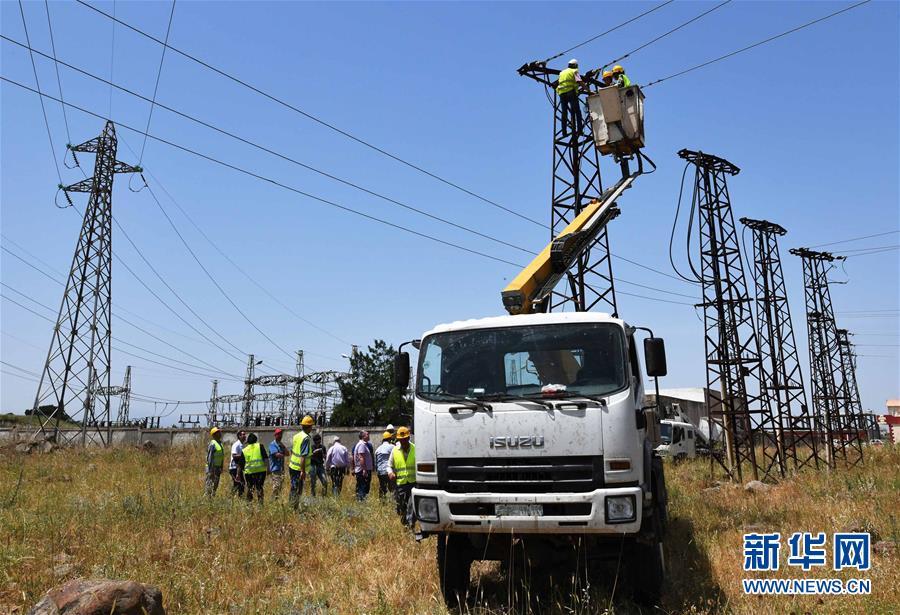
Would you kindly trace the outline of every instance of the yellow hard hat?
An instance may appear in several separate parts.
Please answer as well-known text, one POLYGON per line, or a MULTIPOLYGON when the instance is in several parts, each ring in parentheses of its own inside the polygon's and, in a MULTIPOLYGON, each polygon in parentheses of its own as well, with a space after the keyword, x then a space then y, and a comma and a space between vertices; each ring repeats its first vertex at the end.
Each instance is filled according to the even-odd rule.
POLYGON ((301 425, 306 426, 312 426, 316 423, 315 422, 311 415, 306 415, 301 421, 301 425))
POLYGON ((612 71, 614 74, 617 73, 624 73, 624 69, 621 65, 617 65, 613 67, 612 71))
POLYGON ((605 80, 605 78, 610 78, 613 76, 613 72, 606 70, 607 71, 603 71, 602 76, 605 80))
POLYGON ((218 427, 214 427, 210 429, 210 436, 215 435, 215 434, 220 432, 220 430, 218 427))
POLYGON ((400 439, 408 439, 410 436, 410 431, 406 426, 397 428, 396 438, 400 439))
POLYGON ((383 440, 390 440, 393 436, 389 431, 385 431, 384 433, 383 431, 383 440))

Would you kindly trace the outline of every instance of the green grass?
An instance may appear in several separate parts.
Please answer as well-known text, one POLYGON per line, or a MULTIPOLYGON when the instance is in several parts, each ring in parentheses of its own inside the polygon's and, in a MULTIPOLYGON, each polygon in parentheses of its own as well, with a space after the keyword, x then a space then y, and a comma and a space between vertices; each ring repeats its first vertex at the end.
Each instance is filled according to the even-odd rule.
MULTIPOLYGON (((306 500, 298 514, 281 502, 268 501, 262 509, 228 497, 229 480, 226 474, 215 500, 203 498, 202 443, 193 449, 179 448, 149 452, 132 448, 105 450, 62 450, 49 455, 15 455, 10 449, 0 451, 0 613, 24 613, 51 587, 75 576, 131 579, 160 586, 169 614, 219 613, 446 613, 439 596, 433 539, 417 544, 399 523, 390 504, 379 503, 376 497, 360 505, 352 500, 350 483, 341 499, 306 500), (54 567, 64 560, 72 567, 54 575, 54 567)), ((710 485, 708 463, 700 460, 667 467, 672 522, 666 545, 670 582, 661 608, 644 613, 895 613, 900 605, 900 574, 897 559, 876 555, 872 571, 861 574, 873 580, 871 596, 829 598, 747 597, 740 593, 742 538, 745 527, 759 525, 766 531, 838 531, 861 525, 881 540, 900 541, 900 449, 886 447, 873 453, 862 468, 835 472, 808 472, 787 480, 761 496, 747 493, 738 485, 723 485, 714 491, 702 491, 710 485)), ((602 584, 573 594, 560 585, 535 592, 543 611, 559 613, 638 612, 612 577, 602 584)), ((496 614, 513 612, 514 595, 496 563, 476 564, 472 583, 482 600, 473 612, 496 614)), ((826 570, 800 574, 790 569, 774 574, 784 576, 843 576, 826 570)))

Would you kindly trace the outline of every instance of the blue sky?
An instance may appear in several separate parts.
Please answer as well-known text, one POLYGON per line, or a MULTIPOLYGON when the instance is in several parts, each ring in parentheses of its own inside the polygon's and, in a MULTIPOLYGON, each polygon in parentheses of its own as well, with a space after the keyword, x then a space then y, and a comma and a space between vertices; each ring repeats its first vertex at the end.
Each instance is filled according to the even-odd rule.
MULTIPOLYGON (((514 72, 525 61, 547 57, 650 8, 652 3, 231 3, 181 1, 176 5, 170 43, 353 134, 534 219, 549 219, 551 114, 540 87, 514 72)), ((670 273, 667 245, 683 164, 675 152, 685 146, 721 155, 743 169, 730 183, 735 215, 771 219, 789 229, 781 245, 801 359, 808 378, 801 266, 786 250, 900 229, 898 165, 898 3, 874 2, 775 42, 646 90, 646 153, 660 165, 657 173, 641 178, 620 202, 622 214, 609 228, 614 252, 670 273)), ((309 368, 342 369, 349 346, 383 338, 396 345, 443 321, 501 314, 500 291, 518 269, 392 229, 229 170, 150 140, 142 164, 159 181, 150 184, 198 256, 241 309, 284 349, 305 349, 309 368), (317 329, 289 313, 252 284, 208 244, 165 195, 163 188, 241 268, 317 329)), ((535 252, 544 246, 549 232, 403 166, 169 52, 163 67, 156 100, 302 161, 437 215, 535 252)), ((57 178, 36 96, 6 83, 2 84, 2 245, 32 261, 12 240, 47 263, 36 264, 57 277, 68 268, 81 220, 72 210, 53 207, 57 178)), ((849 259, 834 275, 833 296, 839 324, 858 333, 859 383, 865 407, 880 411, 898 393, 898 251, 849 259)), ((293 362, 255 331, 219 293, 188 254, 146 191, 130 193, 127 176, 118 176, 113 213, 141 250, 186 302, 236 347, 263 357, 262 372, 289 370, 293 362)), ((627 59, 630 78, 646 83, 839 9, 849 2, 734 2, 627 59)), ((156 108, 150 132, 386 220, 523 265, 528 256, 391 205, 220 135, 156 108)), ((108 79, 124 86, 151 97, 162 48, 123 28, 105 18, 75 2, 49 3, 58 57, 108 79)), ((702 386, 704 379, 702 324, 691 307, 620 296, 619 312, 633 324, 648 325, 667 340, 670 371, 662 386, 702 386)), ((150 321, 135 321, 155 335, 239 378, 245 365, 210 345, 172 316, 116 262, 114 266, 114 305, 150 321)), ((714 5, 678 1, 573 52, 584 67, 599 66, 714 5)), ((6 301, 2 302, 2 361, 39 373, 50 337, 50 323, 6 301)), ((64 99, 135 128, 145 126, 150 104, 60 67, 64 99)), ((113 382, 132 364, 135 391, 160 397, 201 401, 209 396, 209 377, 175 371, 114 351, 113 382)), ((62 288, 5 252, 2 256, 3 293, 52 318, 56 316, 12 291, 57 309, 62 288)), ((171 6, 168 2, 117 2, 118 17, 162 39, 171 6)), ((3 365, 2 410, 20 411, 32 403, 36 384, 3 365)), ((209 335, 153 276, 118 230, 113 248, 156 292, 209 335)), ((617 277, 695 297, 693 286, 618 261, 617 277)), ((2 75, 34 87, 27 51, 2 42, 2 75)), ((118 321, 114 335, 169 358, 197 364, 196 360, 118 321)), ((43 2, 24 3, 32 45, 49 53, 50 41, 43 2)), ((70 109, 68 120, 73 143, 97 136, 102 121, 70 109)), ((25 41, 17 2, 1 3, 2 34, 25 41)), ((68 138, 59 104, 46 102, 58 161, 68 138)), ((119 160, 136 162, 140 136, 120 127, 119 160)), ((53 63, 37 57, 41 88, 57 95, 53 63)), ((897 245, 897 233, 832 247, 836 249, 897 245)), ((693 299, 620 285, 620 289, 691 303, 693 299)), ((81 173, 61 167, 65 184, 78 181, 81 173)), ((140 401, 131 414, 152 414, 154 406, 140 401)), ((220 384, 222 393, 240 392, 235 381, 220 384)), ((617 168, 605 159, 602 170, 613 179, 617 168)), ((96 4, 111 13, 111 1, 96 4)))

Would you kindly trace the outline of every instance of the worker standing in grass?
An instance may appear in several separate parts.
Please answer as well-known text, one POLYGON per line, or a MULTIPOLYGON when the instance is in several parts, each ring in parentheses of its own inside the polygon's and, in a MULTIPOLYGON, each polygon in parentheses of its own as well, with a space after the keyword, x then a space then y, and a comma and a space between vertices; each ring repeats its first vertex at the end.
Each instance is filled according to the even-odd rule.
POLYGON ((379 485, 379 498, 384 499, 388 493, 394 491, 393 481, 389 478, 390 466, 390 458, 394 450, 393 437, 391 431, 384 431, 381 445, 375 451, 375 468, 377 473, 379 485))
POLYGON ((229 465, 229 472, 232 478, 232 495, 243 496, 244 490, 244 458, 242 452, 243 446, 247 437, 245 431, 241 430, 237 432, 237 439, 231 448, 231 457, 229 465))
POLYGON ((405 526, 412 527, 415 521, 411 501, 411 490, 416 486, 416 474, 415 445, 410 442, 410 430, 406 427, 399 427, 397 431, 398 446, 394 447, 391 458, 389 475, 392 480, 396 480, 395 496, 397 512, 405 526))
POLYGON ((613 69, 613 73, 615 80, 615 85, 622 88, 631 86, 632 82, 626 74, 623 67, 620 65, 616 65, 613 69))
POLYGON ((326 454, 325 466, 330 476, 332 484, 332 494, 336 497, 341 494, 344 477, 347 473, 350 462, 348 449, 341 443, 340 438, 336 436, 326 454))
POLYGON ((211 439, 207 449, 206 470, 205 493, 207 497, 213 497, 218 489, 219 484, 224 462, 224 451, 221 441, 221 430, 217 427, 213 427, 210 431, 210 435, 211 439))
POLYGON ((304 482, 310 469, 310 460, 312 449, 312 441, 309 435, 315 423, 311 415, 306 415, 301 422, 301 431, 294 436, 292 441, 291 454, 289 465, 290 485, 289 500, 294 509, 298 508, 300 496, 302 495, 304 482))
POLYGON ((578 69, 578 62, 575 58, 568 61, 568 67, 560 72, 556 90, 562 109, 562 124, 563 136, 567 136, 569 125, 568 117, 571 113, 571 123, 575 134, 580 134, 582 130, 582 121, 579 98, 579 92, 582 82, 578 69))
POLYGON ((288 452, 282 441, 283 435, 283 429, 277 427, 274 432, 274 439, 269 445, 269 469, 271 477, 272 489, 272 498, 278 499, 283 488, 284 470, 284 459, 288 452))
POLYGON ((369 433, 362 429, 359 433, 359 439, 353 450, 353 460, 354 472, 356 480, 356 498, 360 501, 364 501, 368 495, 371 483, 371 477, 374 465, 372 452, 369 446, 369 433))
POLYGON ((247 444, 243 447, 244 465, 244 473, 246 481, 247 497, 248 501, 252 501, 254 496, 255 490, 259 504, 263 504, 264 486, 267 470, 267 460, 268 456, 266 450, 261 446, 255 433, 251 433, 247 438, 247 444))
POLYGON ((322 496, 327 496, 327 486, 325 466, 325 460, 326 450, 322 442, 322 435, 317 433, 313 435, 313 440, 312 451, 310 459, 310 472, 311 476, 310 481, 312 498, 316 496, 316 483, 321 481, 322 489, 322 496))

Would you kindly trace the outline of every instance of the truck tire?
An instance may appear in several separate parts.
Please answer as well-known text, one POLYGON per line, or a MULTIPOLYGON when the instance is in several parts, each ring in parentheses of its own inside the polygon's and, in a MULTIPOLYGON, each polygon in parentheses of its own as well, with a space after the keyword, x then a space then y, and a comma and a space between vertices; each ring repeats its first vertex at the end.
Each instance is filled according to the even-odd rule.
POLYGON ((446 606, 450 609, 458 608, 463 610, 467 600, 472 560, 468 539, 464 536, 451 534, 439 536, 437 546, 437 559, 441 590, 446 606))
POLYGON ((662 592, 665 576, 662 536, 660 513, 658 508, 652 518, 653 536, 651 543, 636 542, 631 557, 631 577, 633 588, 633 599, 639 604, 650 607, 658 605, 662 592))

